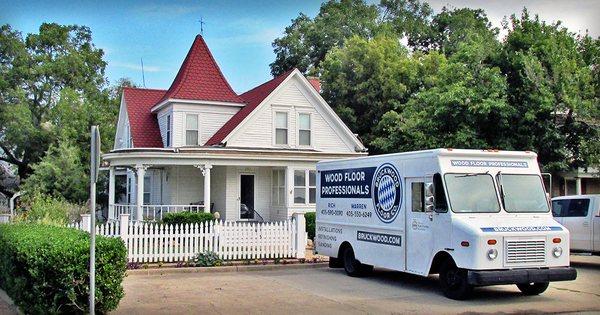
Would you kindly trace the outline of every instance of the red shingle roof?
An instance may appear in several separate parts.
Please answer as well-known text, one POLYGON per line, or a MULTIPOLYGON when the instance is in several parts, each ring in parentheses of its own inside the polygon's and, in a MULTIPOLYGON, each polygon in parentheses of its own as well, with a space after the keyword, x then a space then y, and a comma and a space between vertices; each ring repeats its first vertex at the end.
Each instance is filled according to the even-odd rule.
POLYGON ((277 77, 244 93, 240 97, 248 104, 233 116, 208 140, 205 145, 217 145, 221 143, 225 137, 226 137, 251 113, 256 109, 258 105, 292 73, 296 69, 292 69, 277 77))
POLYGON ((150 148, 155 147, 163 147, 162 140, 157 120, 155 114, 151 113, 151 109, 165 94, 166 90, 144 89, 124 87, 123 94, 127 108, 127 112, 130 125, 130 129, 134 147, 150 148))
POLYGON ((239 103, 244 101, 234 92, 222 73, 201 35, 197 35, 190 49, 171 86, 161 99, 157 103, 170 98, 179 99, 217 101, 239 103))

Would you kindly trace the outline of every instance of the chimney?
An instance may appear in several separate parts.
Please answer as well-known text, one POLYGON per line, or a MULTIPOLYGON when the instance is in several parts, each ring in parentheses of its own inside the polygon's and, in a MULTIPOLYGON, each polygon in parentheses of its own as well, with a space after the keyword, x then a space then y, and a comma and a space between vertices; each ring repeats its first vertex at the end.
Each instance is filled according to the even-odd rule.
POLYGON ((321 85, 320 80, 318 77, 310 76, 306 78, 308 79, 308 80, 315 90, 319 93, 321 93, 321 85))

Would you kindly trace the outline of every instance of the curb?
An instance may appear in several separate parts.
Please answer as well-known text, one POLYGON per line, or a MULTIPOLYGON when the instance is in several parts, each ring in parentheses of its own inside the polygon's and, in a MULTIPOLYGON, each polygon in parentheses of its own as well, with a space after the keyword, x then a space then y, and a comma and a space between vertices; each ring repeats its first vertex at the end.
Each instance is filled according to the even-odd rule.
POLYGON ((315 263, 293 264, 283 265, 279 264, 275 265, 243 265, 233 266, 211 267, 193 267, 171 268, 161 268, 143 269, 127 270, 127 275, 130 276, 151 275, 155 275, 159 276, 162 275, 186 273, 211 273, 234 272, 270 271, 293 269, 308 269, 323 268, 328 266, 327 262, 323 263, 315 263))
POLYGON ((17 314, 24 314, 14 303, 14 302, 3 289, 0 289, 0 300, 4 301, 8 306, 8 309, 12 311, 17 314))

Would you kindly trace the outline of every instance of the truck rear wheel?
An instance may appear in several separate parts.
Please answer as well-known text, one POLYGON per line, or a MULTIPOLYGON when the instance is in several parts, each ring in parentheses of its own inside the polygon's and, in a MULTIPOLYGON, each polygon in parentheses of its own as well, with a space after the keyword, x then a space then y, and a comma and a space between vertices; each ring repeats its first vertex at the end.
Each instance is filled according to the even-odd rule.
POLYGON ((462 300, 467 299, 471 295, 473 288, 468 282, 467 274, 467 270, 460 268, 458 268, 452 260, 447 260, 441 267, 439 274, 440 285, 445 296, 451 299, 458 300, 462 300))
POLYGON ((517 284, 517 286, 522 293, 526 295, 538 295, 542 293, 548 288, 549 284, 549 282, 538 282, 536 283, 531 283, 517 284))
POLYGON ((343 253, 343 262, 344 268, 346 272, 349 276, 355 277, 359 277, 367 275, 372 272, 374 266, 363 264, 355 258, 355 256, 352 247, 349 246, 344 249, 343 253))

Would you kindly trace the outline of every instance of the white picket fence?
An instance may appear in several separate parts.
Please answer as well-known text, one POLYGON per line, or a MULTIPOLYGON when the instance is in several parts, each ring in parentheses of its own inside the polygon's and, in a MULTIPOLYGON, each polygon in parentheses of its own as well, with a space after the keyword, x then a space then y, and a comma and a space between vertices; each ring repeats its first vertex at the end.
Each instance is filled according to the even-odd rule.
MULTIPOLYGON (((119 221, 112 221, 96 226, 97 235, 122 238, 127 248, 129 262, 179 262, 188 260, 198 253, 209 252, 214 252, 223 260, 267 259, 282 258, 304 258, 307 239, 305 231, 305 220, 303 214, 295 214, 291 219, 277 222, 253 222, 211 221, 198 224, 160 224, 152 222, 130 222, 128 214, 121 214, 119 221)), ((68 225, 73 228, 89 231, 90 224, 89 215, 82 215, 82 221, 68 225)))

